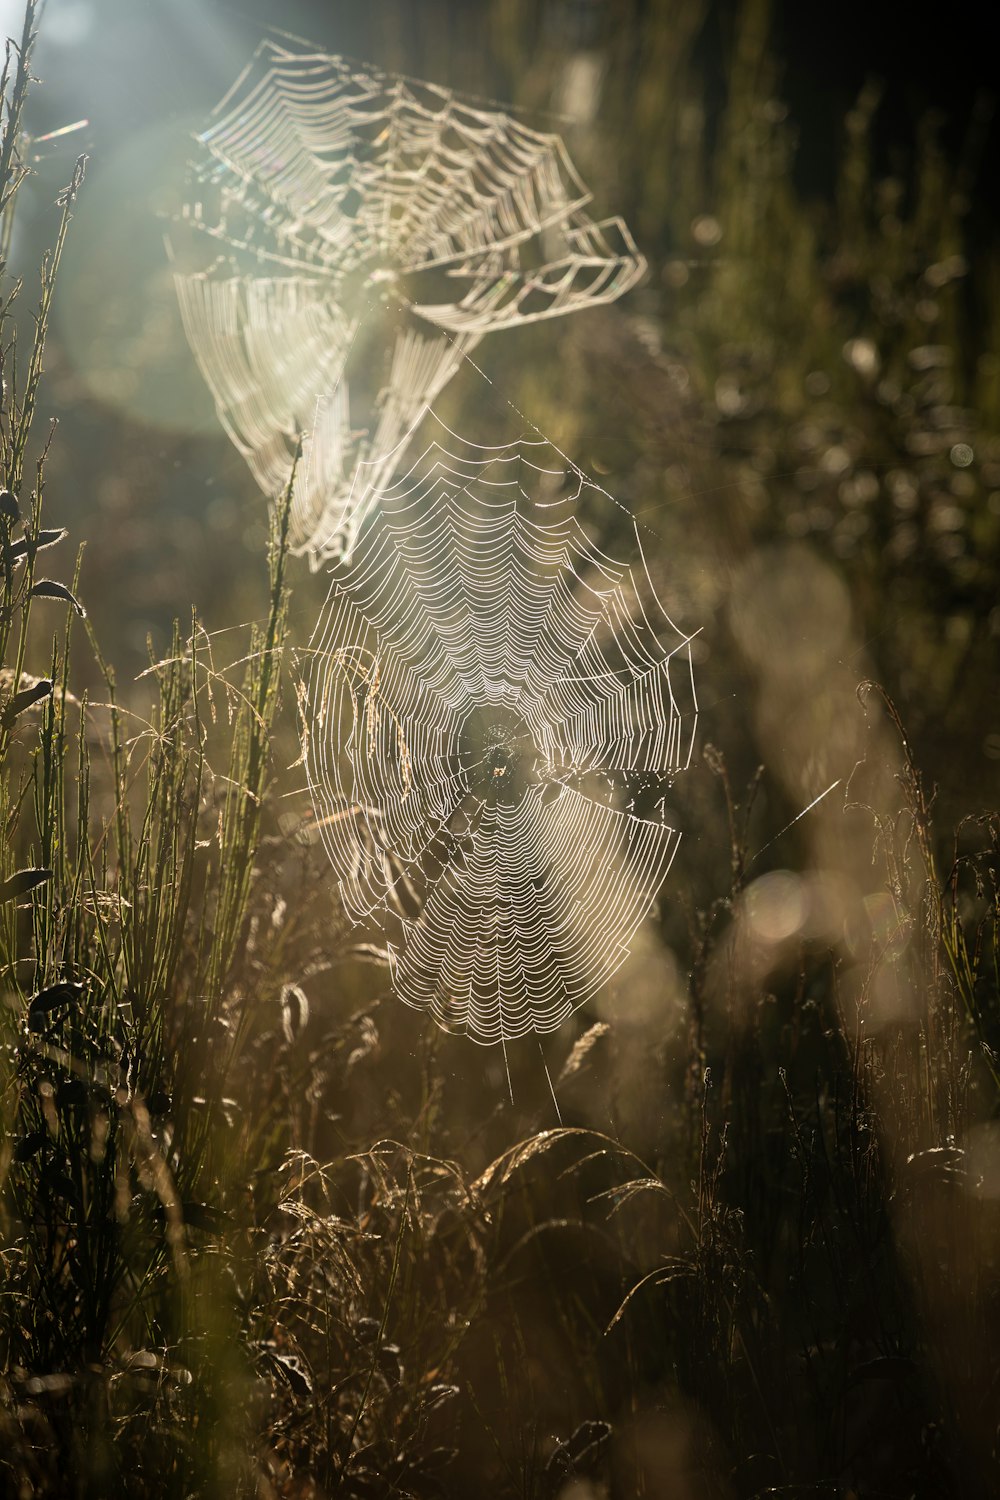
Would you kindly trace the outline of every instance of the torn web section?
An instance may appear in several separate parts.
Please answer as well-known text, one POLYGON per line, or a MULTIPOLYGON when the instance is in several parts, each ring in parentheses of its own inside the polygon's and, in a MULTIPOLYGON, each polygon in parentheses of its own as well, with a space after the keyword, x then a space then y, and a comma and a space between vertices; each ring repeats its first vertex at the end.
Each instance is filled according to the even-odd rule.
POLYGON ((390 480, 425 412, 484 335, 612 300, 634 285, 646 267, 621 220, 592 221, 585 210, 591 198, 559 136, 534 130, 502 111, 475 108, 447 89, 349 65, 340 57, 264 42, 204 130, 182 223, 203 243, 227 246, 242 277, 208 272, 178 281, 188 334, 228 431, 271 499, 283 491, 298 437, 305 441, 293 520, 293 543, 316 562, 349 555, 366 514, 390 480))
POLYGON ((175 277, 185 331, 223 425, 263 491, 275 499, 287 488, 300 435, 312 428, 323 454, 314 484, 296 486, 290 523, 295 544, 308 541, 331 496, 330 484, 339 471, 338 494, 351 465, 350 437, 344 369, 356 330, 340 309, 329 301, 321 284, 299 278, 260 279, 227 274, 219 270, 175 277))
MULTIPOLYGON (((352 433, 357 451, 353 471, 343 474, 333 490, 311 463, 307 464, 306 485, 312 511, 318 516, 308 541, 315 563, 336 556, 350 557, 358 532, 370 510, 374 507, 405 456, 407 446, 433 402, 478 341, 465 337, 457 339, 409 326, 396 327, 387 377, 376 397, 366 404, 378 414, 373 428, 352 433)), ((346 379, 336 396, 344 403, 344 425, 347 421, 346 379)), ((337 432, 329 440, 342 452, 343 432, 337 432)))
MULTIPOLYGON (((414 301, 412 310, 436 325, 460 333, 495 331, 561 315, 581 307, 612 302, 636 285, 645 271, 645 263, 620 217, 593 224, 585 215, 576 215, 577 224, 559 222, 545 230, 539 241, 545 258, 534 266, 528 248, 515 245, 502 254, 492 251, 454 265, 448 273, 456 282, 456 300, 450 303, 414 301), (460 296, 464 282, 469 288, 460 296)), ((420 296, 420 286, 416 282, 413 295, 420 296)))
POLYGON ((263 491, 274 500, 286 490, 300 437, 304 446, 294 493, 291 523, 292 546, 317 560, 349 551, 358 528, 394 469, 404 447, 431 402, 450 379, 474 342, 407 325, 406 314, 380 308, 374 318, 366 301, 352 318, 329 298, 326 284, 301 278, 255 278, 214 272, 175 277, 185 329, 223 424, 263 491), (372 430, 351 425, 352 405, 376 416, 372 430), (363 376, 360 395, 351 392, 359 373, 363 376))

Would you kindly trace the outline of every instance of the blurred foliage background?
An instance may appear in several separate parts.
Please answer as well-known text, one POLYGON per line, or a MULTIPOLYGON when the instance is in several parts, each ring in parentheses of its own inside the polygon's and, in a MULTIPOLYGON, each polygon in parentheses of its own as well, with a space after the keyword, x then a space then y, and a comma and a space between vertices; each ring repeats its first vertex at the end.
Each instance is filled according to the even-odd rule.
MULTIPOLYGON (((700 628, 696 666, 703 706, 696 758, 674 793, 685 838, 655 918, 609 992, 562 1031, 549 1050, 567 1128, 559 1132, 533 1048, 511 1049, 516 1107, 506 1097, 502 1061, 428 1027, 391 1000, 383 971, 352 955, 313 829, 301 767, 296 767, 295 650, 306 646, 326 589, 291 562, 283 703, 272 683, 250 682, 267 711, 272 754, 265 777, 250 720, 207 714, 222 755, 270 785, 259 824, 172 738, 143 798, 92 725, 95 807, 132 805, 159 849, 189 847, 190 904, 147 917, 150 953, 140 964, 123 920, 122 954, 88 909, 73 960, 91 977, 85 1107, 57 1082, 51 1048, 24 1061, 23 932, 8 930, 6 1472, 11 1494, 497 1495, 842 1497, 995 1495, 1000 1329, 996 818, 1000 798, 1000 271, 986 25, 971 8, 928 34, 890 8, 815 17, 761 0, 379 0, 377 5, 290 5, 281 24, 335 50, 483 96, 560 130, 604 214, 623 213, 649 262, 648 280, 619 305, 491 338, 448 390, 444 410, 458 429, 483 442, 517 434, 525 416, 641 518, 656 586, 679 621, 700 628), (108 995, 147 1017, 121 1101, 98 1100, 108 995), (87 1162, 63 1217, 22 1141, 87 1162), (246 889, 225 885, 238 850, 246 889)), ((267 506, 219 429, 186 346, 162 238, 183 195, 190 140, 272 19, 268 6, 48 0, 25 120, 31 173, 22 190, 10 261, 27 279, 79 149, 92 155, 75 209, 47 346, 42 416, 60 422, 46 466, 46 519, 86 545, 78 585, 133 725, 185 723, 200 683, 239 675, 252 621, 268 622, 267 506), (208 637, 184 646, 194 604, 208 637)), ((43 922, 33 927, 37 985, 64 978, 70 950, 43 922)), ((78 629, 67 684, 106 702, 108 682, 78 629)), ((147 890, 120 831, 107 888, 147 890)), ((66 910, 80 899, 70 859, 61 875, 66 910)))

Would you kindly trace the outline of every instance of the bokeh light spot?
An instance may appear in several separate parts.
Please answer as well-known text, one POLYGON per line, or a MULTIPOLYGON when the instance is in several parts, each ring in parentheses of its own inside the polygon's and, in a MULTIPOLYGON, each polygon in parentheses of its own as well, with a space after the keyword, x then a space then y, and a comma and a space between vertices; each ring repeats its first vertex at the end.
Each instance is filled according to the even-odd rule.
POLYGON ((803 926, 809 910, 808 898, 801 879, 791 871, 779 870, 767 874, 754 881, 747 890, 744 897, 747 924, 754 937, 765 944, 774 945, 785 941, 796 934, 803 926))

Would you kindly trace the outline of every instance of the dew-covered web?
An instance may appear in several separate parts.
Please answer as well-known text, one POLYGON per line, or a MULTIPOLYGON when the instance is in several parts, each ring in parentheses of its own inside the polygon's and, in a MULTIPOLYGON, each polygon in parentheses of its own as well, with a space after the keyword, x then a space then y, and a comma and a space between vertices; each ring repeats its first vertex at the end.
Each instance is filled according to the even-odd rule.
POLYGON ((314 637, 303 711, 306 761, 317 818, 348 915, 387 945, 397 995, 446 1027, 487 1045, 554 1029, 616 972, 673 859, 680 838, 669 817, 670 784, 690 758, 696 714, 689 636, 672 621, 654 591, 635 520, 615 506, 619 535, 608 552, 592 539, 585 520, 592 499, 606 515, 608 497, 543 440, 483 448, 462 441, 432 415, 430 446, 379 497, 350 558, 335 565, 329 597, 314 637))
POLYGON ((590 198, 558 135, 539 132, 499 111, 475 107, 443 88, 355 67, 340 58, 265 41, 200 136, 203 151, 185 218, 223 251, 211 267, 176 277, 186 331, 225 426, 264 491, 274 497, 287 486, 299 433, 310 433, 296 485, 292 531, 298 548, 317 559, 349 553, 366 505, 390 476, 401 445, 469 352, 487 333, 615 299, 636 282, 645 265, 621 219, 593 222, 585 210, 590 198))

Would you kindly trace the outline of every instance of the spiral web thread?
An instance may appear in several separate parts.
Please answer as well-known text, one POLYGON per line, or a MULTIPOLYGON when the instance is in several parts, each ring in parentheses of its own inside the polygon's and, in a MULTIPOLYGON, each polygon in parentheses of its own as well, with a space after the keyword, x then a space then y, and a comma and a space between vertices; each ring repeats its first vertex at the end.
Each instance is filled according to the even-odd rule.
POLYGON ((263 490, 272 498, 285 490, 300 433, 310 431, 292 516, 294 543, 316 560, 349 553, 366 508, 390 477, 401 446, 466 356, 487 333, 613 300, 634 285, 646 267, 621 219, 593 222, 585 212, 590 196, 557 135, 538 132, 503 113, 473 107, 448 90, 350 66, 337 56, 293 49, 269 40, 261 45, 200 138, 204 150, 185 220, 226 249, 210 269, 176 276, 184 326, 223 423, 263 490))
POLYGON ((592 497, 608 497, 543 440, 484 448, 462 441, 432 414, 433 442, 390 487, 383 489, 351 559, 335 567, 329 597, 315 634, 303 706, 306 762, 316 815, 350 919, 379 933, 387 948, 397 995, 447 1028, 487 1045, 554 1030, 616 972, 674 857, 680 836, 668 819, 672 778, 689 763, 697 713, 689 640, 657 600, 633 519, 611 555, 592 540, 580 518, 592 497))

